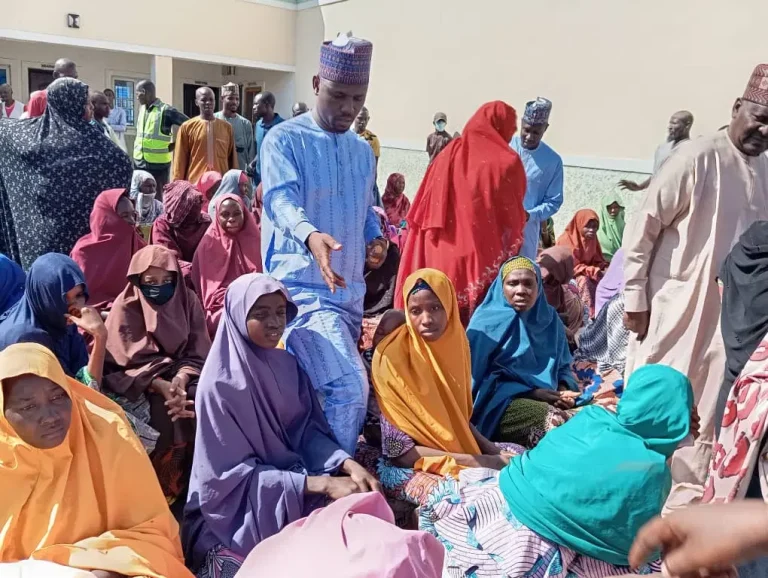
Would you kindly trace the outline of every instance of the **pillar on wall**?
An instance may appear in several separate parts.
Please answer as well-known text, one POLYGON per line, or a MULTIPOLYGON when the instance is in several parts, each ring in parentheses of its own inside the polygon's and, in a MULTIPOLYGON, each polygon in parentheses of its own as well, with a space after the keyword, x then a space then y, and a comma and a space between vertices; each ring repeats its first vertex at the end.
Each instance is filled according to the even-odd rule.
POLYGON ((152 74, 152 79, 156 87, 156 91, 158 98, 167 103, 172 104, 174 92, 173 89, 173 57, 154 55, 153 57, 151 70, 152 74))

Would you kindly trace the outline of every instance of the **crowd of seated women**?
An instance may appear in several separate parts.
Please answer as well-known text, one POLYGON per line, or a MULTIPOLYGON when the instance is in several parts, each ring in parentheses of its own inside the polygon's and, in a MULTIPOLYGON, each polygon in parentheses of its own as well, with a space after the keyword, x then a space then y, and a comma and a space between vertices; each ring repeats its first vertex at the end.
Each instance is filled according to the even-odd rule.
MULTIPOLYGON (((440 576, 520 575, 543 567, 541 576, 605 576, 628 573, 628 550, 636 529, 660 512, 671 484, 666 459, 697 428, 688 379, 672 369, 654 366, 636 371, 628 392, 600 387, 603 370, 623 370, 599 324, 609 325, 622 304, 612 268, 621 269, 621 251, 602 257, 600 218, 593 212, 575 217, 556 247, 542 252, 536 262, 518 256, 506 262, 465 330, 453 282, 439 270, 419 269, 403 281, 404 312, 393 308, 403 221, 393 226, 397 206, 380 212, 388 250, 369 257, 361 354, 368 362, 372 386, 369 420, 360 443, 377 457, 347 455, 334 438, 309 379, 280 339, 298 311, 283 284, 261 273, 257 196, 240 186, 241 174, 202 176, 212 193, 205 198, 198 185, 178 181, 167 186, 162 207, 138 215, 136 199, 151 192, 142 174, 131 189, 104 191, 93 206, 90 233, 79 241, 71 255, 49 254, 38 257, 26 275, 10 260, 1 260, 0 337, 0 483, 11 498, 0 503, 0 522, 10 525, 0 537, 0 561, 52 576, 134 576, 219 578, 264 575, 266 567, 315 574, 326 561, 373 567, 367 575, 440 576), (421 532, 397 529, 390 505, 408 504, 418 515, 396 521, 421 532), (588 380, 579 374, 580 361, 595 366, 588 380), (379 544, 391 543, 396 554, 382 557, 379 544), (317 556, 286 556, 286 551, 317 551, 317 556), (136 227, 149 225, 148 243, 136 227), (597 354, 581 352, 585 338, 597 354), (638 466, 621 470, 626 458, 638 466)), ((398 176, 384 197, 398 201, 404 188, 398 176)), ((610 219, 623 214, 609 204, 604 211, 610 219)))

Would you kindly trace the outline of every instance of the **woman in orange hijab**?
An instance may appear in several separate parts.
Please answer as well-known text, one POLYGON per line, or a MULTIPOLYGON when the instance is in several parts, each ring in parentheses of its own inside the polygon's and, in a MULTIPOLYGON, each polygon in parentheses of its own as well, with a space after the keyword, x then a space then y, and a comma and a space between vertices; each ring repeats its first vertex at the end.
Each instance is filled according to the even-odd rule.
POLYGON ((517 153, 510 148, 509 143, 517 128, 515 110, 500 100, 482 106, 468 122, 462 135, 452 141, 430 165, 406 219, 409 232, 403 248, 396 292, 395 308, 404 308, 402 293, 404 280, 416 270, 429 266, 444 272, 455 286, 462 325, 466 326, 473 311, 481 302, 503 263, 518 253, 527 216, 522 205, 526 189, 525 170, 517 153))
POLYGON ((481 435, 470 422, 473 407, 472 402, 469 341, 461 324, 455 290, 447 275, 433 269, 422 269, 409 276, 403 286, 403 299, 406 303, 406 323, 391 333, 378 344, 373 357, 372 372, 374 387, 381 414, 382 443, 385 465, 379 468, 382 484, 397 497, 403 497, 417 504, 425 485, 434 484, 447 474, 456 476, 461 469, 471 467, 503 468, 511 455, 525 450, 512 444, 494 444, 481 435), (405 479, 401 468, 414 470, 405 479), (418 490, 418 495, 409 495, 409 488, 418 490), (415 484, 409 482, 417 477, 424 482, 415 484))
POLYGON ((557 241, 557 246, 567 247, 571 249, 574 259, 574 278, 577 284, 582 302, 589 308, 590 317, 594 317, 595 292, 598 284, 609 264, 604 258, 597 234, 600 222, 597 213, 590 209, 578 210, 557 241))
POLYGON ((101 578, 140 576, 155 578, 193 578, 183 563, 177 523, 170 512, 150 462, 140 442, 132 432, 119 406, 99 393, 65 375, 54 354, 40 344, 20 343, 7 348, 0 355, 0 525, 0 562, 18 563, 24 576, 28 565, 33 575, 55 576, 56 565, 88 571, 101 578), (46 567, 35 574, 35 563, 46 567))

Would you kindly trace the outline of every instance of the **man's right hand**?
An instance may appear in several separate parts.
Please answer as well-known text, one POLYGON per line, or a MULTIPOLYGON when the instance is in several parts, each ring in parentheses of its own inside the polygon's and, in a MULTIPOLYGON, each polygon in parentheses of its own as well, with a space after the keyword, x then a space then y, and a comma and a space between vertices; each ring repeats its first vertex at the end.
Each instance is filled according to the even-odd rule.
POLYGON ((335 293, 336 287, 346 288, 346 283, 344 278, 336 273, 331 267, 331 251, 341 251, 342 245, 329 235, 324 233, 316 232, 310 234, 306 242, 309 249, 313 255, 320 269, 324 280, 332 293, 335 293))
POLYGON ((641 341, 645 339, 648 331, 650 319, 650 311, 646 311, 642 312, 625 312, 623 320, 624 326, 628 331, 636 334, 638 340, 641 341))
POLYGON ((629 180, 623 179, 618 182, 618 186, 623 190, 627 190, 635 192, 642 190, 639 184, 629 180))
POLYGON ((629 556, 629 562, 634 567, 642 566, 654 551, 661 550, 667 575, 693 577, 706 576, 710 577, 727 574, 733 564, 749 560, 768 553, 768 509, 762 500, 745 500, 727 504, 699 505, 676 511, 663 518, 656 518, 642 528, 636 537, 629 556))

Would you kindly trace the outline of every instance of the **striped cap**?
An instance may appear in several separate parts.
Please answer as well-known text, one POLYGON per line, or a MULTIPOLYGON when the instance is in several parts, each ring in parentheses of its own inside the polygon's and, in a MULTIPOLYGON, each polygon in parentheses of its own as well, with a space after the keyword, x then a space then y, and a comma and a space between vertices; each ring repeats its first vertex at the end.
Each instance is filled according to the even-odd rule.
POLYGON ((761 64, 756 66, 753 72, 743 96, 743 99, 762 105, 768 106, 768 64, 761 64))

